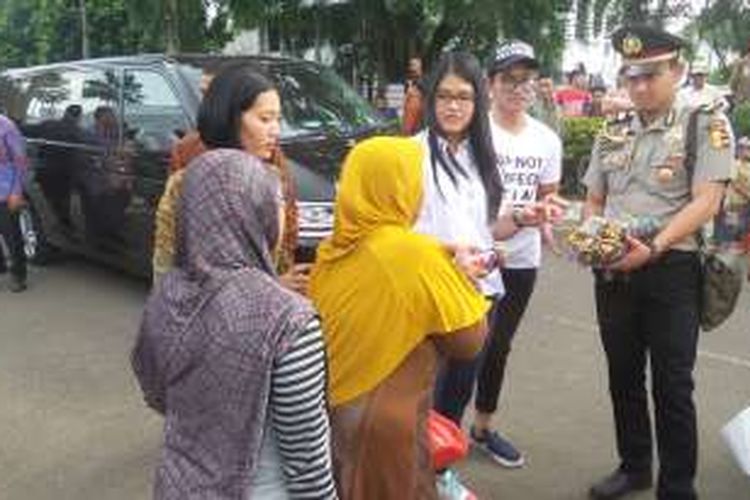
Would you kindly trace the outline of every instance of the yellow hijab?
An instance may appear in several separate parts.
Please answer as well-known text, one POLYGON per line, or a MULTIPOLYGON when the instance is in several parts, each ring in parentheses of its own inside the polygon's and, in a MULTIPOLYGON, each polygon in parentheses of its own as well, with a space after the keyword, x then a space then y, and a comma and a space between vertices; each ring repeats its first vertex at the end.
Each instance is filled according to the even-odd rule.
POLYGON ((373 389, 393 372, 414 348, 432 334, 444 334, 475 324, 487 312, 488 304, 463 274, 457 270, 437 240, 410 231, 421 205, 422 189, 422 150, 417 142, 407 138, 377 137, 362 142, 351 151, 344 164, 336 202, 334 230, 332 237, 321 243, 311 277, 310 294, 321 316, 327 343, 330 372, 330 401, 335 406, 345 403, 373 389))

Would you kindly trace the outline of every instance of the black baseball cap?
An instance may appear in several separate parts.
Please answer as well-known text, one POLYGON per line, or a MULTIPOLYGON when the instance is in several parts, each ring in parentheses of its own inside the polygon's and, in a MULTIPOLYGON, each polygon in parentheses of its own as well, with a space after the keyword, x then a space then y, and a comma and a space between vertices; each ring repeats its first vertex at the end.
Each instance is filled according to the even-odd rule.
POLYGON ((506 70, 511 66, 518 63, 524 63, 529 67, 535 69, 539 69, 539 63, 536 58, 534 50, 532 46, 520 40, 512 40, 503 43, 497 46, 487 65, 487 72, 490 77, 498 72, 506 70))

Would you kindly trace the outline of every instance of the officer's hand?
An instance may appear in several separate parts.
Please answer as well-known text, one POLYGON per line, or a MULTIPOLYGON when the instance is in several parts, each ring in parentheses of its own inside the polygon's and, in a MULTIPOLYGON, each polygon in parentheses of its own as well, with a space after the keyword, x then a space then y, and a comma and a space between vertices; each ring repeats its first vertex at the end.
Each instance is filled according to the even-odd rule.
POLYGON ((6 203, 7 203, 8 208, 11 212, 15 212, 21 209, 24 205, 24 199, 22 195, 16 194, 11 194, 7 199, 6 203))
POLYGON ((551 199, 550 201, 547 200, 537 201, 516 209, 514 214, 521 226, 530 227, 538 227, 546 223, 555 223, 559 222, 564 212, 564 207, 555 200, 551 199))
POLYGON ((542 200, 545 208, 545 222, 555 224, 559 223, 567 210, 571 205, 570 201, 553 192, 546 195, 542 200))
POLYGON ((628 252, 622 258, 611 265, 607 267, 613 271, 628 272, 638 269, 648 263, 651 257, 651 251, 649 247, 638 239, 630 236, 626 236, 626 240, 628 245, 628 252))

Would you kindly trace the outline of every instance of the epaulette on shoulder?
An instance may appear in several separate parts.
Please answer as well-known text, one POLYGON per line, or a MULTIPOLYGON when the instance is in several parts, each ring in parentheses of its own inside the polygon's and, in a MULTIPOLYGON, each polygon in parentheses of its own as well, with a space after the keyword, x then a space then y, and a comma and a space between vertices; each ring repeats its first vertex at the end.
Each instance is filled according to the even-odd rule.
POLYGON ((635 113, 631 111, 627 111, 618 113, 613 117, 606 120, 605 125, 608 128, 617 128, 630 125, 632 121, 635 116, 635 113))
POLYGON ((628 112, 624 113, 620 113, 604 122, 598 134, 601 139, 608 142, 619 143, 624 142, 630 128, 634 113, 628 112))
POLYGON ((723 112, 724 104, 722 99, 715 99, 714 101, 707 103, 702 104, 696 108, 696 112, 697 111, 703 114, 714 114, 723 112))

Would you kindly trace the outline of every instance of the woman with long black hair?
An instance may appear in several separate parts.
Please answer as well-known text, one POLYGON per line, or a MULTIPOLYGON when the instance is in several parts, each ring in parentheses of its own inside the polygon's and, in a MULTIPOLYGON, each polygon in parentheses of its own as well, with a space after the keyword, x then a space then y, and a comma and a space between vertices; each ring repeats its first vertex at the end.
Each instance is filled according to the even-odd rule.
MULTIPOLYGON (((435 65, 427 87, 425 118, 426 128, 414 137, 424 148, 423 174, 424 200, 414 228, 419 232, 437 237, 454 256, 457 263, 475 282, 484 295, 494 302, 504 294, 504 288, 497 264, 494 242, 510 236, 524 226, 540 224, 544 218, 544 205, 539 203, 498 216, 502 193, 502 187, 490 131, 488 94, 482 66, 473 55, 463 52, 449 52, 442 55, 435 65)), ((470 361, 448 361, 442 369, 437 380, 434 405, 436 410, 460 424, 461 415, 471 393, 463 389, 474 384, 477 359, 470 361)), ((444 496, 451 498, 471 498, 451 471, 439 475, 438 485, 444 496)))

